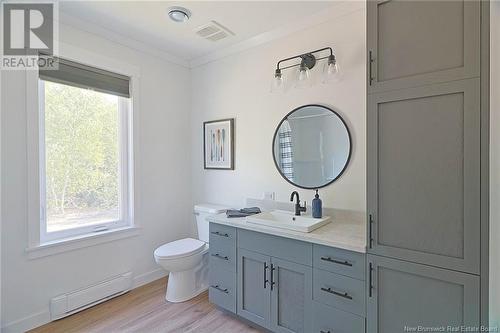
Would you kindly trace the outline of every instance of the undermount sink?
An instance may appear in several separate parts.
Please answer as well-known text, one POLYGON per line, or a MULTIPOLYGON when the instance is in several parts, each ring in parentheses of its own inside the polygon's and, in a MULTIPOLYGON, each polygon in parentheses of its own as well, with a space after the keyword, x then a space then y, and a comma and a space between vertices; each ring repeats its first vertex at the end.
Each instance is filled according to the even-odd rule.
POLYGON ((313 218, 312 216, 308 215, 295 216, 293 212, 275 210, 270 212, 264 212, 254 215, 246 217, 246 221, 249 223, 263 225, 271 227, 286 229, 308 233, 330 222, 330 217, 326 216, 321 218, 313 218))

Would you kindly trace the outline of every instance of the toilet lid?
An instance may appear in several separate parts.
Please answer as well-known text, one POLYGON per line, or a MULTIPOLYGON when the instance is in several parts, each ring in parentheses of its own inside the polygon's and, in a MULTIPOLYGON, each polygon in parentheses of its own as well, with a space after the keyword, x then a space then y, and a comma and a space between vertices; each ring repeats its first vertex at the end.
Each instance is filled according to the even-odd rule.
POLYGON ((155 256, 162 258, 176 258, 181 257, 188 256, 201 251, 205 247, 205 242, 196 239, 190 238, 186 238, 170 242, 159 247, 154 252, 155 256))

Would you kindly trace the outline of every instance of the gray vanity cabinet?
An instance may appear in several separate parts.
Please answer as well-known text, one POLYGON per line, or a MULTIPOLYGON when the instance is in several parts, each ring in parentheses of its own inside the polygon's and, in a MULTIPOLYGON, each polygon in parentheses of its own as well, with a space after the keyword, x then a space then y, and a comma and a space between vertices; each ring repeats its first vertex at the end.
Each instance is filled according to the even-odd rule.
POLYGON ((368 229, 368 253, 381 255, 475 274, 479 274, 480 247, 480 112, 479 79, 464 80, 368 95, 367 126, 367 203, 369 224, 368 229))
POLYGON ((236 246, 236 268, 229 267, 230 260, 221 261, 219 257, 210 257, 210 283, 209 296, 212 303, 273 332, 280 333, 309 333, 313 332, 348 333, 365 333, 366 298, 365 293, 365 254, 263 233, 221 225, 211 221, 210 226, 210 247, 212 252, 230 258, 236 246))
POLYGON ((237 314, 253 322, 274 332, 292 333, 307 333, 311 324, 312 276, 312 271, 311 267, 268 256, 240 248, 238 252, 238 299, 237 314))
POLYGON ((479 317, 479 276, 417 264, 379 256, 367 255, 367 262, 367 288, 368 292, 367 303, 367 333, 397 333, 412 331, 404 328, 427 327, 458 327, 462 326, 476 327, 480 326, 479 317))
POLYGON ((367 79, 368 93, 378 92, 475 77, 479 76, 480 66, 480 1, 424 1, 376 0, 367 2, 367 42, 368 54, 367 79))
POLYGON ((271 329, 275 332, 289 333, 296 332, 301 332, 308 333, 311 326, 312 272, 311 267, 306 266, 275 258, 271 258, 271 270, 273 270, 273 274, 271 282, 273 285, 271 293, 271 329))
POLYGON ((243 249, 238 249, 238 281, 237 314, 261 326, 266 328, 270 326, 270 319, 271 313, 270 309, 271 303, 271 289, 269 284, 270 278, 270 257, 265 255, 243 249))

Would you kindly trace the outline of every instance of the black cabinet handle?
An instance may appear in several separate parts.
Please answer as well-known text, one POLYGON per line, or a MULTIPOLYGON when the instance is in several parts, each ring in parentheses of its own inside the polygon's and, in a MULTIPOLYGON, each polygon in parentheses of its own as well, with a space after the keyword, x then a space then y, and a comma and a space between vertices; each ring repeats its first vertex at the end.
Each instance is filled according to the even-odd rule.
POLYGON ((219 259, 226 260, 226 261, 230 259, 226 256, 222 256, 218 253, 214 253, 216 254, 213 254, 210 256, 215 257, 219 259))
POLYGON ((321 257, 321 260, 326 261, 333 263, 339 264, 352 267, 353 265, 353 264, 346 260, 343 261, 341 260, 334 259, 330 257, 321 257))
POLYGON ((267 279, 267 271, 268 267, 267 262, 264 262, 264 289, 266 289, 266 285, 269 281, 267 279))
POLYGON ((374 79, 372 75, 372 65, 374 61, 373 57, 372 56, 372 52, 370 49, 369 54, 369 85, 371 86, 374 79))
POLYGON ((334 290, 330 288, 326 288, 322 287, 321 290, 328 293, 333 294, 337 296, 352 300, 353 298, 346 292, 339 292, 334 290))
POLYGON ((327 331, 321 330, 318 332, 323 333, 331 333, 331 331, 329 330, 327 331))
POLYGON ((374 221, 373 218, 372 214, 369 214, 369 248, 372 248, 374 239, 373 238, 372 229, 374 221))
POLYGON ((223 289, 220 287, 218 286, 220 285, 212 285, 211 287, 224 293, 228 294, 228 290, 227 288, 223 289))
POLYGON ((221 233, 217 231, 213 232, 210 233, 218 236, 220 236, 228 238, 229 236, 229 234, 225 233, 221 233))
POLYGON ((271 290, 273 290, 273 286, 275 285, 274 276, 274 274, 275 268, 273 264, 271 264, 271 280, 270 287, 271 285, 271 290))
POLYGON ((373 284, 372 278, 373 266, 371 262, 369 264, 369 293, 369 297, 372 297, 373 284))

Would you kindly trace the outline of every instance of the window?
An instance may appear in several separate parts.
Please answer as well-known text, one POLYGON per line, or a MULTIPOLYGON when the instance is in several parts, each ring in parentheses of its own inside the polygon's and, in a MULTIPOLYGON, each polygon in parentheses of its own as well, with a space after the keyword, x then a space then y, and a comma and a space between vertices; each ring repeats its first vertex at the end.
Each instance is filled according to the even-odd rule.
POLYGON ((59 66, 57 70, 39 70, 39 131, 40 205, 40 243, 71 237, 94 233, 132 225, 131 166, 131 108, 128 77, 58 58, 59 66))

